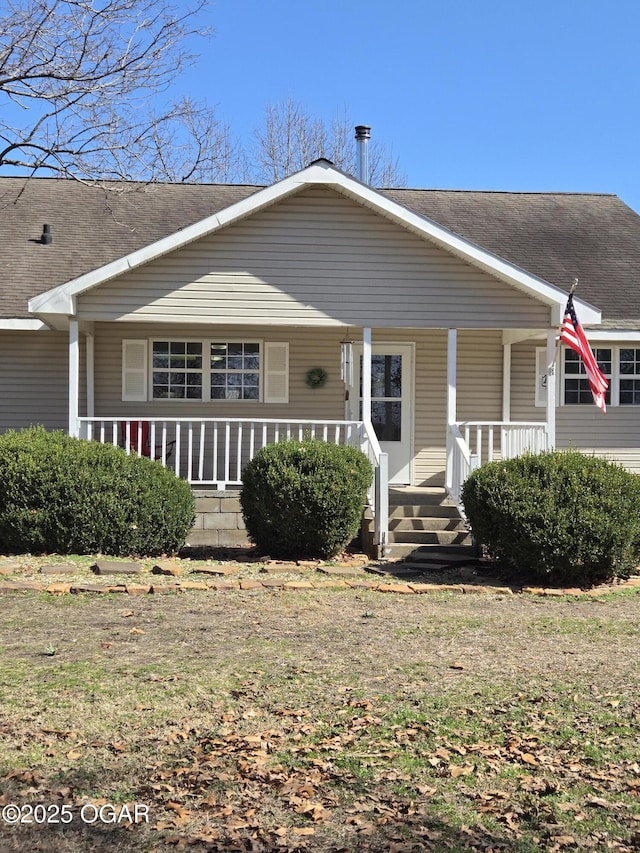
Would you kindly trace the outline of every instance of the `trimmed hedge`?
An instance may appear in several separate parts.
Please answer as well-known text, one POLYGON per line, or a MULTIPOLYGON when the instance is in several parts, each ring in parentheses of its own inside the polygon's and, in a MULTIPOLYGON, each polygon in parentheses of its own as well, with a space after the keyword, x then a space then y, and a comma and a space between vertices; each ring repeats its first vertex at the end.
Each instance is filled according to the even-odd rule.
POLYGON ((462 499, 475 539, 504 570, 548 583, 577 585, 583 587, 628 577, 640 561, 640 477, 605 459, 572 451, 555 451, 489 463, 474 471, 463 486, 462 499))
POLYGON ((337 554, 358 534, 368 488, 372 479, 372 467, 366 456, 355 448, 334 445, 317 440, 289 440, 262 448, 244 469, 242 490, 240 499, 246 527, 250 538, 262 553, 276 558, 331 557, 337 554))
POLYGON ((116 447, 72 438, 61 432, 48 432, 41 426, 17 432, 12 431, 0 436, 0 546, 5 552, 56 553, 100 553, 116 556, 173 554, 183 545, 194 521, 195 502, 190 486, 156 461, 131 455, 116 447))

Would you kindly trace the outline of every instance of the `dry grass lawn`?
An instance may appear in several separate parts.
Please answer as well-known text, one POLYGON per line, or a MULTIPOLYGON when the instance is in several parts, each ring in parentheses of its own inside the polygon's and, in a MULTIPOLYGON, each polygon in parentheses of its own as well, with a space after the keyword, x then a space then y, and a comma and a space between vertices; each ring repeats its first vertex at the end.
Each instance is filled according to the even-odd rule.
POLYGON ((376 851, 540 851, 588 850, 627 853, 640 848, 640 768, 638 666, 640 658, 640 596, 635 591, 582 599, 546 599, 522 595, 395 595, 347 590, 194 592, 140 597, 75 595, 56 598, 27 592, 0 597, 0 801, 6 820, 0 823, 0 849, 4 853, 112 851, 376 851), (120 823, 88 822, 106 804, 101 817, 120 816, 120 823), (11 824, 11 803, 29 823, 11 824), (141 823, 128 822, 136 804, 143 806, 141 823))

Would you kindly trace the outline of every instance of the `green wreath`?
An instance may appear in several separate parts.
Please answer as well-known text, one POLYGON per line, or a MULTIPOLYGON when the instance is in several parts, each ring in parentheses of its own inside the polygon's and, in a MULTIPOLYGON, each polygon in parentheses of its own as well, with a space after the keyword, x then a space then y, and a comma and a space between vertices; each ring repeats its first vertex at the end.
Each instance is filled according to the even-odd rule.
POLYGON ((327 372, 322 367, 314 367, 307 372, 306 379, 306 384, 312 388, 320 388, 326 383, 328 376, 327 372))

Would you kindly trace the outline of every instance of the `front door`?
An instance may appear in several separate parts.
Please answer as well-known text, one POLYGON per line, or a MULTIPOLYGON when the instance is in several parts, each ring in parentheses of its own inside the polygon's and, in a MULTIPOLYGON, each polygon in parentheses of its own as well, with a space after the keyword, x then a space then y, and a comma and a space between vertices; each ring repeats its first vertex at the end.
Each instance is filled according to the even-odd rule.
MULTIPOLYGON (((397 485, 408 485, 412 483, 413 377, 413 346, 409 344, 373 344, 372 348, 371 367, 372 424, 383 452, 387 453, 389 458, 389 483, 397 485)), ((362 347, 357 345, 354 349, 355 358, 354 385, 349 394, 348 416, 352 419, 362 419, 362 347)))

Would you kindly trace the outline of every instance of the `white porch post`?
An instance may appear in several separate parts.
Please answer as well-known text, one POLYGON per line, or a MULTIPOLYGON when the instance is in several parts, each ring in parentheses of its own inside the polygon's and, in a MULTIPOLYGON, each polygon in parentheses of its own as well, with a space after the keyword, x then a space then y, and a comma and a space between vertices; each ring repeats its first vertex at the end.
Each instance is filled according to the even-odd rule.
POLYGON ((446 416, 446 436, 445 440, 446 454, 445 486, 450 490, 454 487, 453 478, 453 459, 454 447, 451 426, 456 423, 457 415, 456 377, 457 373, 457 329, 449 329, 447 343, 447 393, 446 416))
POLYGON ((457 368, 457 329, 448 329, 448 336, 447 361, 447 426, 456 423, 457 417, 457 388, 456 384, 457 368))
POLYGON ((371 369, 372 343, 371 328, 363 328, 363 352, 361 377, 362 385, 362 420, 369 424, 371 423, 371 369))
POLYGON ((78 437, 79 433, 79 426, 78 422, 79 408, 79 325, 77 320, 69 318, 69 371, 68 375, 69 389, 68 407, 69 423, 68 431, 70 436, 78 437))
POLYGON ((511 343, 503 343, 503 396, 502 419, 505 422, 510 421, 511 415, 511 365, 512 347, 511 343))
POLYGON ((557 377, 557 365, 555 364, 556 350, 556 343, 557 329, 552 329, 547 331, 547 365, 546 404, 546 416, 548 449, 554 449, 556 438, 556 399, 557 377))
POLYGON ((94 374, 94 337, 93 333, 87 333, 85 338, 86 342, 86 399, 87 417, 94 417, 95 411, 94 374))

